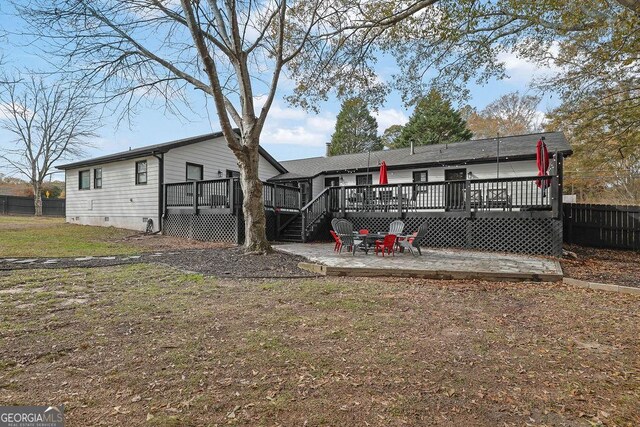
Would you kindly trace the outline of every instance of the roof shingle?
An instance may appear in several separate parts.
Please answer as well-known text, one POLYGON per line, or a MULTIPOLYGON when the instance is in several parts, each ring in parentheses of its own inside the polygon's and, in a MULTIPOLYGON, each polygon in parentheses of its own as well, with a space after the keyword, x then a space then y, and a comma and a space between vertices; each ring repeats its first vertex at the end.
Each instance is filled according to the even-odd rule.
MULTIPOLYGON (((368 166, 375 167, 384 160, 390 169, 446 165, 472 163, 479 163, 496 160, 497 154, 497 138, 474 140, 455 143, 420 146, 415 147, 415 154, 411 155, 410 148, 404 148, 371 152, 370 162, 368 153, 359 153, 326 157, 317 157, 284 161, 280 162, 289 172, 276 176, 271 180, 282 180, 313 177, 323 173, 335 173, 360 170, 365 170, 368 166)), ((536 155, 536 143, 543 136, 550 153, 557 151, 569 156, 572 152, 571 148, 562 132, 545 132, 505 137, 500 137, 500 161, 534 159, 536 155)))

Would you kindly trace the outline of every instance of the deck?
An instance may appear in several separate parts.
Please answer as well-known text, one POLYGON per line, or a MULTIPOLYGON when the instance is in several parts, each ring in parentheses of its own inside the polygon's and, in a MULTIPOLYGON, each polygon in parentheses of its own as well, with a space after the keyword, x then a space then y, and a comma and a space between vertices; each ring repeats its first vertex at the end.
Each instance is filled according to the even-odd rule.
MULTIPOLYGON (((493 179, 473 179, 376 185, 344 186, 326 188, 308 203, 304 203, 300 188, 264 182, 263 199, 267 223, 267 237, 274 241, 309 242, 330 240, 329 226, 331 218, 347 218, 357 228, 384 230, 394 219, 402 219, 406 225, 405 231, 414 231, 425 222, 432 231, 422 243, 427 247, 450 247, 560 256, 562 248, 562 196, 560 175, 499 178, 493 179)), ((237 177, 205 181, 164 184, 163 231, 168 234, 202 240, 218 240, 239 243, 243 241, 242 192, 237 177)))

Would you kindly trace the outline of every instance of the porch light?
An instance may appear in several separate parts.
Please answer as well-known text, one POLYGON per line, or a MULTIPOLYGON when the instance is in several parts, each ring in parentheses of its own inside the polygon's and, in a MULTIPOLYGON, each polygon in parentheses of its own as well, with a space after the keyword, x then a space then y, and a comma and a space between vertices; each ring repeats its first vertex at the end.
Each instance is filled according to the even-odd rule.
POLYGON ((222 171, 220 170, 218 170, 217 173, 218 178, 221 178, 222 176, 222 171))
POLYGON ((473 178, 473 174, 472 172, 468 172, 467 177, 468 175, 468 179, 472 179, 473 178))

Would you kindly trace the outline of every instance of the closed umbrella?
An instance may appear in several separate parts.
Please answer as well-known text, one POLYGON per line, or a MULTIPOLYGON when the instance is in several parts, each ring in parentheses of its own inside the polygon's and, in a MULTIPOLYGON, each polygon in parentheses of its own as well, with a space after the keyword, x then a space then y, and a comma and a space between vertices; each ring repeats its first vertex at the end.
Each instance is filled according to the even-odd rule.
MULTIPOLYGON (((546 145, 541 138, 537 143, 536 152, 536 160, 538 171, 538 176, 547 176, 550 163, 548 150, 546 145)), ((545 190, 550 184, 550 180, 546 179, 544 180, 537 180, 536 184, 538 187, 543 189, 543 196, 545 190)))
POLYGON ((383 161, 381 164, 380 168, 379 179, 379 184, 383 185, 384 184, 388 184, 387 169, 386 163, 383 161))

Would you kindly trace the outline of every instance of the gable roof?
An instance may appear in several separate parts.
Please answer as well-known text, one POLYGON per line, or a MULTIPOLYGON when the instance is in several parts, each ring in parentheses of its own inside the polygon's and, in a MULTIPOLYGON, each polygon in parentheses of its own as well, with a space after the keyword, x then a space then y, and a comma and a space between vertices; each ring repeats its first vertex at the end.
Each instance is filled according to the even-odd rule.
MULTIPOLYGON (((409 147, 397 149, 370 152, 370 161, 368 152, 325 157, 318 157, 285 161, 280 163, 290 172, 275 177, 270 180, 288 180, 314 177, 320 174, 350 173, 357 171, 365 171, 369 168, 375 169, 380 162, 385 161, 389 169, 398 169, 494 162, 497 156, 497 138, 492 138, 445 144, 438 144, 415 147, 413 156, 409 147)), ((530 160, 536 158, 536 142, 543 137, 550 153, 557 151, 565 155, 573 154, 571 148, 562 132, 545 132, 504 137, 499 137, 499 155, 500 161, 530 160)))
MULTIPOLYGON (((172 149, 206 141, 224 136, 222 132, 216 132, 177 140, 151 145, 103 156, 57 166, 57 169, 63 170, 107 163, 149 156, 156 154, 165 153, 172 149)), ((287 169, 278 162, 260 145, 258 153, 281 173, 286 173, 287 169)))

